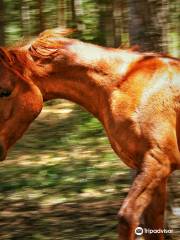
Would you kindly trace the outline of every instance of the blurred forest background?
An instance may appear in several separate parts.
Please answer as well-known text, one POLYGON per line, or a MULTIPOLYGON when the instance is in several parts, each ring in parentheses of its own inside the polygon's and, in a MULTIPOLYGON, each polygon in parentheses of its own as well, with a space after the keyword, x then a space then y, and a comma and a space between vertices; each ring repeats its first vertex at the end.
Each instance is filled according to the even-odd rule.
POLYGON ((148 50, 168 52, 172 55, 179 56, 180 38, 180 7, 179 0, 131 0, 44 0, 0 0, 0 28, 1 32, 0 39, 0 45, 10 44, 18 40, 23 37, 28 37, 36 35, 45 29, 61 26, 73 27, 79 30, 78 38, 103 45, 117 47, 125 45, 127 46, 137 44, 144 50, 148 50))
MULTIPOLYGON (((39 117, 34 122, 26 134, 11 150, 6 161, 0 164, 0 240, 56 240, 68 240, 72 239, 79 240, 115 240, 117 237, 116 233, 117 221, 116 215, 119 208, 128 191, 133 178, 132 173, 118 158, 113 152, 99 122, 78 106, 65 100, 56 100, 47 103, 39 117)), ((86 41, 112 47, 139 45, 142 50, 164 52, 176 57, 180 57, 180 2, 175 0, 54 0, 0 0, 0 45, 10 45, 22 40, 32 38, 45 29, 61 26, 77 28, 74 37, 86 41)), ((175 233, 165 237, 169 239, 178 240, 180 235, 180 172, 175 172, 169 182, 169 202, 167 207, 166 228, 173 229, 175 233)))

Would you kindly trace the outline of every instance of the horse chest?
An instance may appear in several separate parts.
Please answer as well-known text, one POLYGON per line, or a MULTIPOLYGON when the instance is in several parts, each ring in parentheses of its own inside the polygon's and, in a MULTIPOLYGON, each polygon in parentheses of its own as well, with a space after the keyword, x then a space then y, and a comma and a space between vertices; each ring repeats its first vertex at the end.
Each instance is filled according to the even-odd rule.
POLYGON ((129 166, 133 168, 139 168, 140 165, 142 161, 144 153, 146 150, 147 146, 146 142, 141 135, 137 130, 137 125, 127 119, 126 121, 117 123, 115 124, 110 123, 105 128, 111 145, 113 149, 117 154, 120 158, 122 160, 129 166))

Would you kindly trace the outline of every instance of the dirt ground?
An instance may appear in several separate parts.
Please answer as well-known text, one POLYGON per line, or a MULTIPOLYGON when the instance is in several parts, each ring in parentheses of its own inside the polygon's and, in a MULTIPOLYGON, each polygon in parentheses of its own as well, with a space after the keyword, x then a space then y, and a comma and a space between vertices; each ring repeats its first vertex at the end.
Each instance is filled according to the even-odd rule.
MULTIPOLYGON (((77 240, 113 240, 117 239, 116 229, 117 227, 117 212, 126 196, 132 181, 132 173, 118 158, 112 151, 100 125, 95 119, 74 104, 64 101, 58 101, 45 107, 43 111, 24 136, 10 151, 7 160, 0 164, 0 240, 68 240, 72 239, 77 240)), ((166 227, 175 231, 167 239, 177 240, 180 239, 180 172, 176 172, 169 182, 169 202, 167 208, 166 227)))

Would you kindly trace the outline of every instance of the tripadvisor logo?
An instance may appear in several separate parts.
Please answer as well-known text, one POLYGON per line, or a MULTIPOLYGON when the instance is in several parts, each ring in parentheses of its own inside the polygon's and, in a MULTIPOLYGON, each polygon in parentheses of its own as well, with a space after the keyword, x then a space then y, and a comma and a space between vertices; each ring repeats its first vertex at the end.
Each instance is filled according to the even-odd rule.
POLYGON ((152 234, 167 233, 173 233, 173 230, 167 229, 151 229, 147 228, 149 229, 145 228, 143 229, 142 227, 138 227, 135 229, 135 233, 138 237, 139 236, 143 235, 143 233, 148 234, 152 234))
POLYGON ((141 236, 143 233, 143 228, 141 227, 137 227, 135 230, 135 234, 139 236, 141 236))

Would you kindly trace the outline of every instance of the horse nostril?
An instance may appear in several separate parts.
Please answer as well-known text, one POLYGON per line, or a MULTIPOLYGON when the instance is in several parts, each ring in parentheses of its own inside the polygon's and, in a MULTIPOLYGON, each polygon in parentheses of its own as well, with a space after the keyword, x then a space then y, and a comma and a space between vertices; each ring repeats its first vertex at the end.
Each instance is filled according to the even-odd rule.
POLYGON ((5 148, 1 142, 0 147, 0 161, 3 161, 6 157, 6 152, 5 148))

